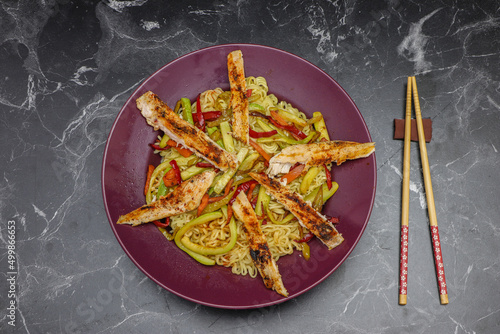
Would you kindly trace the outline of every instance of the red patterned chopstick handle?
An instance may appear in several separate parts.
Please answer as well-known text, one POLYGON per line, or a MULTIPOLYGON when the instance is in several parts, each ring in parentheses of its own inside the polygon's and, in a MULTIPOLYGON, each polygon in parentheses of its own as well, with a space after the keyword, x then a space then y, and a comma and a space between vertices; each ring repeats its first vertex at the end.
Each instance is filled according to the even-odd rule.
POLYGON ((408 225, 401 225, 401 234, 400 257, 400 275, 399 294, 406 296, 407 294, 407 285, 408 263, 408 225))
POLYGON ((443 259, 441 249, 438 226, 435 225, 430 227, 431 231, 432 242, 434 254, 436 270, 438 280, 439 288, 439 292, 441 297, 446 296, 446 304, 447 302, 447 288, 444 269, 443 259))

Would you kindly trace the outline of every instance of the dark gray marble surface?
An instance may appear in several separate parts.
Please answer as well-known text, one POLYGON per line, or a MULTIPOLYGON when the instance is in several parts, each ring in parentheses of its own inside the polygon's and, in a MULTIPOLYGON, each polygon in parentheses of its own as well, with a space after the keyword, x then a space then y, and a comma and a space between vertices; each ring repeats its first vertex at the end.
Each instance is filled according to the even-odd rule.
POLYGON ((445 1, 419 2, 354 0, 350 1, 134 1, 5 0, 0 3, 0 284, 0 332, 33 333, 209 333, 500 333, 500 247, 499 198, 500 180, 497 169, 500 162, 500 9, 497 1, 445 1), (237 311, 216 309, 191 303, 161 288, 144 275, 126 256, 109 227, 103 205, 100 178, 103 151, 111 125, 128 96, 149 75, 168 62, 193 50, 224 43, 258 43, 289 51, 317 65, 339 82, 357 104, 377 145, 378 187, 370 223, 355 250, 339 269, 319 286, 291 301, 268 308, 237 311), (408 306, 398 306, 399 234, 403 142, 393 140, 393 118, 404 118, 406 77, 417 74, 422 112, 433 120, 433 138, 428 148, 450 300, 450 305, 440 306, 430 241, 425 197, 417 143, 412 144, 410 207, 410 266, 408 306), (9 234, 15 230, 14 268, 9 268, 9 234), (16 312, 8 309, 13 300, 16 312))

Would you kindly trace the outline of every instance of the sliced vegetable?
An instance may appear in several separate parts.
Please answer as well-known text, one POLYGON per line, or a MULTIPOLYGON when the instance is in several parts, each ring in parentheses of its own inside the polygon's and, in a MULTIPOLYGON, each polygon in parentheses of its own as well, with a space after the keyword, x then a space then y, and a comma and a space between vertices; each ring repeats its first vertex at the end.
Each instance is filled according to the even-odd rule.
POLYGON ((196 102, 196 109, 197 111, 196 116, 197 122, 197 126, 200 130, 205 131, 205 121, 204 114, 201 109, 200 95, 199 97, 198 95, 196 102))
POLYGON ((225 149, 232 154, 235 150, 234 145, 233 138, 230 133, 231 133, 231 128, 228 121, 223 121, 225 122, 220 123, 220 127, 222 135, 222 137, 225 149))
POLYGON ((308 136, 305 134, 293 125, 283 125, 279 123, 274 119, 273 118, 269 118, 269 121, 274 125, 279 128, 280 128, 289 132, 298 140, 304 139, 308 136))
POLYGON ((265 208, 265 211, 267 216, 272 223, 278 225, 280 224, 279 221, 278 221, 274 218, 273 214, 269 208, 267 208, 269 207, 265 208))
POLYGON ((227 205, 232 197, 232 196, 236 190, 235 188, 234 190, 230 192, 227 196, 224 196, 221 200, 211 203, 210 202, 204 210, 203 209, 203 214, 213 212, 217 210, 218 210, 225 205, 227 205))
MULTIPOLYGON (((220 116, 221 118, 222 112, 220 111, 207 111, 203 112, 203 117, 205 121, 212 121, 218 119, 220 116)), ((195 113, 193 113, 192 112, 194 120, 195 118, 197 119, 198 117, 197 112, 195 113)))
POLYGON ((149 185, 146 196, 146 203, 149 204, 152 202, 152 194, 151 192, 152 186, 154 182, 159 176, 160 175, 171 169, 171 167, 169 163, 170 160, 166 160, 157 166, 154 170, 150 180, 149 185))
POLYGON ((158 227, 160 227, 165 228, 169 226, 170 222, 170 218, 166 216, 165 221, 163 224, 162 222, 158 220, 152 222, 158 227))
POLYGON ((229 202, 229 205, 232 205, 236 199, 236 198, 240 192, 245 192, 249 190, 252 185, 256 185, 258 182, 255 180, 251 180, 239 185, 236 190, 229 202))
POLYGON ((330 222, 334 224, 338 224, 340 221, 338 217, 328 217, 327 215, 327 218, 330 222))
POLYGON ((281 177, 282 180, 286 180, 286 183, 289 184, 294 180, 299 177, 302 173, 306 165, 297 163, 294 167, 291 168, 289 172, 281 177))
POLYGON ((153 143, 155 144, 149 144, 149 146, 156 150, 163 151, 163 150, 167 150, 169 147, 162 147, 157 143, 153 143))
MULTIPOLYGON (((229 169, 217 180, 214 186, 214 192, 218 194, 222 192, 226 185, 229 181, 234 175, 238 169, 229 169)), ((248 148, 241 148, 241 149, 237 154, 237 158, 239 163, 239 167, 241 164, 245 158, 248 152, 248 148)))
POLYGON ((311 240, 314 236, 314 234, 310 232, 309 232, 305 234, 301 239, 296 242, 300 243, 305 243, 311 240))
MULTIPOLYGON (((182 180, 186 180, 207 170, 207 168, 205 167, 200 167, 196 165, 194 165, 190 167, 181 172, 181 176, 182 180)), ((213 168, 213 165, 211 165, 211 168, 213 168)))
POLYGON ((227 184, 225 188, 224 193, 222 196, 213 197, 209 198, 208 203, 212 203, 217 202, 224 199, 229 193, 234 180, 232 177, 231 179, 227 184))
POLYGON ((212 140, 216 142, 222 139, 222 135, 220 131, 219 131, 217 127, 209 128, 210 129, 216 129, 214 130, 209 130, 209 136, 212 140))
POLYGON ((238 169, 240 171, 247 171, 251 169, 255 163, 260 157, 261 155, 257 152, 253 152, 246 157, 241 164, 238 169))
POLYGON ((231 217, 229 225, 230 233, 230 237, 229 242, 225 245, 220 247, 214 248, 200 245, 192 243, 185 235, 181 240, 184 245, 190 250, 199 254, 206 255, 213 255, 224 254, 228 252, 235 246, 237 239, 237 226, 234 217, 231 217))
POLYGON ((263 156, 266 161, 266 164, 268 167, 269 161, 271 158, 271 157, 268 153, 263 150, 261 146, 251 139, 249 139, 249 143, 257 152, 263 156))
POLYGON ((182 180, 181 173, 176 161, 171 159, 170 164, 172 167, 172 169, 175 173, 175 177, 178 184, 182 183, 182 180))
POLYGON ((263 118, 257 118, 256 121, 259 126, 265 131, 271 131, 275 130, 266 122, 261 119, 263 118))
POLYGON ((167 187, 171 187, 175 186, 179 184, 176 176, 176 172, 172 169, 171 169, 165 173, 162 179, 162 181, 166 188, 167 187))
POLYGON ((261 112, 265 112, 265 108, 259 104, 255 103, 249 103, 249 110, 256 110, 261 112))
POLYGON ((289 123, 278 113, 278 109, 276 108, 271 108, 270 110, 270 114, 273 120, 277 122, 279 125, 284 126, 289 126, 289 123))
POLYGON ((200 216, 202 212, 208 204, 209 196, 209 194, 207 193, 205 193, 201 200, 200 204, 197 209, 197 216, 200 216))
POLYGON ((321 113, 322 112, 314 112, 312 117, 321 116, 321 119, 314 123, 314 128, 321 133, 321 138, 325 138, 328 141, 330 141, 330 139, 326 126, 323 116, 321 113))
POLYGON ((179 114, 179 110, 182 104, 181 100, 178 100, 175 106, 174 111, 177 114, 179 114))
POLYGON ((157 194, 157 198, 158 198, 162 197, 166 195, 167 188, 163 181, 163 179, 160 183, 160 185, 158 187, 157 194))
POLYGON ((271 198, 269 194, 267 194, 266 190, 262 185, 259 189, 256 206, 255 207, 255 211, 257 216, 261 216, 266 213, 265 209, 266 210, 268 206, 269 202, 271 198))
POLYGON ((169 136, 166 134, 164 134, 159 144, 160 147, 163 148, 167 145, 168 140, 170 140, 169 136))
MULTIPOLYGON (((333 181, 332 183, 332 187, 333 188, 329 189, 325 182, 322 186, 323 196, 323 204, 337 191, 338 187, 338 183, 337 183, 333 181)), ((320 188, 319 186, 318 188, 313 191, 304 197, 304 200, 307 201, 312 202, 320 188)))
POLYGON ((174 236, 170 233, 164 228, 160 227, 157 228, 162 232, 162 233, 169 241, 174 240, 174 236))
POLYGON ((303 139, 297 140, 284 136, 281 135, 273 137, 266 138, 262 138, 258 139, 259 144, 260 143, 265 142, 283 142, 287 143, 291 145, 305 144, 310 142, 310 141, 314 140, 314 137, 316 137, 318 133, 315 131, 311 131, 310 134, 303 139))
POLYGON ((321 113, 314 115, 313 117, 308 120, 307 119, 307 124, 309 124, 310 125, 315 123, 321 120, 322 118, 323 120, 323 117, 321 113))
POLYGON ((147 172, 145 185, 144 192, 145 196, 147 196, 150 185, 151 178, 153 173, 155 169, 154 165, 148 165, 148 169, 147 172))
POLYGON ((322 210, 323 204, 324 203, 323 198, 323 188, 319 186, 319 190, 314 198, 314 199, 311 204, 314 209, 319 212, 322 210))
POLYGON ((305 127, 307 125, 307 121, 289 112, 279 108, 277 112, 280 117, 286 121, 294 124, 300 127, 301 128, 305 127))
POLYGON ((185 247, 181 240, 185 233, 192 227, 197 225, 206 223, 213 220, 218 219, 222 217, 222 213, 220 212, 214 212, 205 214, 198 217, 188 223, 181 228, 176 234, 174 239, 177 246, 192 257, 197 261, 205 265, 214 265, 215 261, 205 256, 192 251, 185 247))
POLYGON ((183 116, 184 120, 188 122, 192 125, 194 125, 194 121, 193 119, 191 107, 191 103, 189 99, 187 98, 181 98, 181 102, 183 110, 183 116))
POLYGON ((256 138, 269 137, 277 134, 278 132, 275 130, 268 131, 264 132, 258 132, 251 129, 249 129, 249 134, 251 138, 256 138))
POLYGON ((308 170, 306 174, 302 180, 299 190, 301 194, 305 194, 309 189, 310 186, 314 179, 319 173, 320 170, 317 166, 313 166, 308 170))
POLYGON ((199 162, 194 166, 201 168, 214 168, 214 165, 210 163, 206 162, 199 162))
POLYGON ((324 165, 323 165, 325 170, 326 178, 326 182, 329 190, 331 190, 332 186, 332 180, 331 173, 326 164, 324 165))
POLYGON ((302 254, 305 260, 309 260, 311 255, 310 248, 308 244, 309 243, 304 242, 302 244, 301 242, 302 250, 302 254))
POLYGON ((247 198, 250 203, 252 202, 252 198, 253 192, 257 184, 258 183, 254 183, 252 184, 251 184, 248 190, 247 197, 247 198))
POLYGON ((188 157, 192 155, 193 153, 188 149, 181 146, 181 145, 170 139, 167 141, 167 145, 174 148, 184 157, 188 157))

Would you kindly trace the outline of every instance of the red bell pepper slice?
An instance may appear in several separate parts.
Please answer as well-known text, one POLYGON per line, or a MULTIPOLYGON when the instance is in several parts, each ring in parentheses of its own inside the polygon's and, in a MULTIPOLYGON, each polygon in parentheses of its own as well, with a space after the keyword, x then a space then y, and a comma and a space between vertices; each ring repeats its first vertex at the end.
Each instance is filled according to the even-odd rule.
MULTIPOLYGON (((210 121, 215 120, 222 116, 222 112, 220 111, 205 111, 207 112, 203 112, 203 117, 205 121, 210 121)), ((198 118, 197 112, 195 113, 191 113, 194 115, 192 116, 198 118)))
POLYGON ((153 149, 158 150, 162 150, 160 151, 168 149, 169 147, 166 146, 162 148, 163 147, 161 147, 156 143, 152 144, 149 144, 149 147, 150 145, 153 149))
POLYGON ((303 238, 297 241, 298 243, 307 242, 311 240, 313 238, 314 234, 310 232, 309 232, 303 236, 303 238))
POLYGON ((158 220, 152 222, 158 227, 166 228, 167 227, 170 225, 170 221, 169 217, 166 217, 165 222, 166 223, 162 223, 161 221, 158 220))
POLYGON ((199 128, 203 131, 205 131, 205 121, 203 113, 201 110, 201 107, 200 96, 197 97, 196 105, 197 113, 196 111, 197 124, 198 128, 199 128))
POLYGON ((338 224, 340 221, 338 217, 332 217, 326 216, 328 221, 329 221, 334 224, 338 224))
POLYGON ((293 125, 283 125, 281 124, 277 121, 272 118, 268 118, 269 121, 275 126, 282 129, 292 133, 296 139, 301 140, 307 137, 307 135, 293 125))
POLYGON ((176 180, 180 185, 182 182, 181 173, 176 161, 174 160, 173 160, 169 162, 172 167, 172 170, 174 170, 176 179, 176 180))
POLYGON ((245 192, 249 190, 251 185, 256 184, 257 184, 257 181, 253 180, 250 180, 239 185, 236 190, 233 196, 229 202, 230 205, 232 205, 236 199, 236 198, 241 191, 245 192))
POLYGON ((250 97, 252 93, 252 89, 247 89, 246 94, 247 97, 250 97))
POLYGON ((326 176, 326 180, 328 189, 331 190, 332 186, 332 180, 331 173, 328 169, 326 165, 327 164, 323 165, 325 170, 326 176))
POLYGON ((215 166, 210 163, 204 162, 198 162, 197 164, 196 162, 196 167, 203 168, 212 168, 215 166))
POLYGON ((256 138, 269 137, 277 134, 277 131, 275 130, 263 132, 258 132, 251 129, 249 129, 249 134, 251 138, 256 138))

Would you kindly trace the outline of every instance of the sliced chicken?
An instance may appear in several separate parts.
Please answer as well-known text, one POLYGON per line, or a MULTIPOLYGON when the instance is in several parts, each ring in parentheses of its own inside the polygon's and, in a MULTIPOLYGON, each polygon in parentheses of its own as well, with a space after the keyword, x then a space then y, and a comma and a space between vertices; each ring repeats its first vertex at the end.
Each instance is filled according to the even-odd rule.
POLYGON ((263 233, 254 210, 245 193, 244 192, 240 192, 232 206, 233 211, 237 219, 243 222, 243 228, 250 245, 250 254, 263 280, 266 287, 274 290, 278 293, 286 297, 289 295, 284 285, 276 263, 270 251, 266 238, 263 233))
POLYGON ((242 52, 238 50, 230 53, 227 58, 228 73, 231 93, 231 98, 230 102, 233 113, 233 135, 235 138, 248 145, 249 141, 249 111, 248 107, 249 103, 248 101, 244 69, 242 52))
POLYGON ((278 154, 272 157, 269 162, 268 174, 272 176, 282 173, 288 173, 291 167, 297 163, 305 164, 304 172, 311 167, 336 162, 338 166, 347 160, 352 160, 367 157, 375 151, 375 143, 361 143, 346 141, 326 141, 317 143, 295 145, 287 147, 278 154))
POLYGON ((306 228, 325 244, 330 250, 341 244, 344 240, 342 236, 328 219, 317 211, 298 194, 290 190, 289 187, 283 185, 279 179, 274 179, 270 178, 265 174, 249 173, 249 175, 261 184, 276 200, 282 204, 298 219, 300 224, 306 228))
POLYGON ((136 100, 137 106, 149 124, 156 130, 160 129, 166 133, 170 138, 193 152, 198 156, 208 161, 221 170, 236 169, 238 165, 237 157, 223 149, 216 143, 205 133, 181 118, 166 104, 155 94, 149 90, 136 100))
POLYGON ((154 202, 143 206, 125 215, 119 217, 117 224, 129 224, 134 226, 176 215, 196 209, 200 204, 202 198, 214 180, 216 173, 214 170, 208 170, 189 179, 183 182, 170 193, 163 197, 161 197, 154 202))

